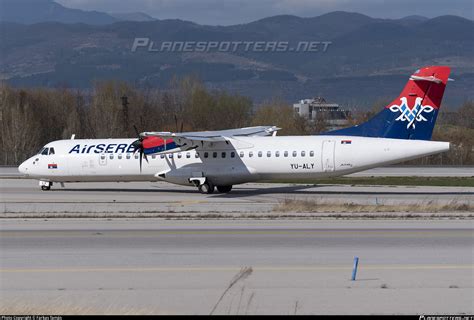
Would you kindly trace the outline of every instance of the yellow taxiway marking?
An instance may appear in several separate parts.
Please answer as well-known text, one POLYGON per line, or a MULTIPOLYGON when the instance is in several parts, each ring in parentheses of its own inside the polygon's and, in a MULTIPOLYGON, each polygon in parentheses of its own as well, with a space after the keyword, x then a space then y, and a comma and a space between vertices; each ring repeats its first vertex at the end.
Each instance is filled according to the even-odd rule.
MULTIPOLYGON (((86 267, 82 268, 43 268, 21 269, 0 269, 0 273, 55 273, 98 272, 232 272, 239 271, 241 267, 105 267, 93 268, 86 267)), ((365 266, 361 266, 360 269, 369 270, 446 270, 457 269, 474 270, 474 265, 369 265, 365 266)), ((297 271, 307 271, 311 272, 318 271, 331 271, 352 270, 351 266, 290 266, 275 267, 267 266, 251 267, 255 271, 274 271, 278 272, 297 271)))

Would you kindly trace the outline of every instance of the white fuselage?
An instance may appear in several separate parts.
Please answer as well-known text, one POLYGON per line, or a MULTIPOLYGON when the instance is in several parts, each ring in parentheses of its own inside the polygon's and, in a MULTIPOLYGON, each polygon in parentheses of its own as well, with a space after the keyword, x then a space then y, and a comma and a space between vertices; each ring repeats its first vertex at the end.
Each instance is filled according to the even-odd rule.
POLYGON ((289 180, 313 179, 343 175, 383 165, 394 163, 449 150, 449 142, 444 142, 341 136, 267 136, 265 137, 241 137, 229 138, 230 142, 207 143, 195 150, 166 154, 148 155, 148 163, 144 159, 142 171, 140 172, 138 153, 134 153, 131 144, 135 139, 60 140, 49 143, 44 148, 54 148, 54 154, 36 155, 27 160, 19 167, 20 171, 30 177, 45 181, 58 182, 77 182, 88 181, 92 182, 123 181, 164 181, 185 185, 192 185, 189 179, 195 177, 205 177, 217 185, 231 185, 253 181, 282 179, 289 180))

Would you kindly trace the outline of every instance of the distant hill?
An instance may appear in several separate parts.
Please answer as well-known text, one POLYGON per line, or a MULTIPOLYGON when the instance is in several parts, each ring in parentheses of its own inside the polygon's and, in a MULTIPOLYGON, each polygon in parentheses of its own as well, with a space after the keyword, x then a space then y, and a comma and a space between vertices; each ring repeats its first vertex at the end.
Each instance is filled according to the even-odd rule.
POLYGON ((309 18, 287 15, 270 17, 249 23, 230 26, 208 26, 180 20, 123 21, 105 25, 89 24, 64 24, 52 22, 29 25, 6 22, 1 23, 0 44, 0 77, 15 86, 66 86, 78 88, 89 88, 93 80, 108 79, 122 79, 144 87, 165 86, 174 75, 197 74, 210 88, 225 89, 252 97, 258 103, 276 96, 291 101, 318 95, 325 96, 328 100, 353 104, 363 103, 368 106, 376 100, 397 95, 411 72, 424 65, 450 65, 453 69, 453 77, 457 81, 449 83, 446 99, 447 103, 454 105, 474 96, 474 22, 457 16, 443 16, 431 19, 411 16, 400 19, 378 19, 355 13, 339 11, 309 18), (164 41, 245 41, 288 42, 292 48, 302 41, 330 41, 327 52, 299 52, 295 51, 277 52, 248 51, 242 50, 222 52, 149 52, 143 47, 132 53, 131 48, 135 38, 147 37, 158 46, 164 41))
POLYGON ((110 15, 118 20, 125 21, 141 21, 139 22, 148 21, 152 21, 156 20, 156 19, 144 13, 140 12, 133 12, 131 13, 110 13, 110 15))
POLYGON ((92 11, 86 11, 67 8, 51 0, 0 0, 0 21, 4 21, 28 24, 50 21, 66 23, 82 23, 96 25, 100 25, 109 24, 121 20, 102 12, 92 11))
POLYGON ((152 21, 156 19, 142 12, 122 13, 107 13, 95 11, 87 11, 67 8, 53 0, 0 0, 0 21, 8 22, 12 22, 24 24, 32 24, 46 22, 57 22, 69 24, 80 23, 95 25, 105 25, 120 21, 152 21))

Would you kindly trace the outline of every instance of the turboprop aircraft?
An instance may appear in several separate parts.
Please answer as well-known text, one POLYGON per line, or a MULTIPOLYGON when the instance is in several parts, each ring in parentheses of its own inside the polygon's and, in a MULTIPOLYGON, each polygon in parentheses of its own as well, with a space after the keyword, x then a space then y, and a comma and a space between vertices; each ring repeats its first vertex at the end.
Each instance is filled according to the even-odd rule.
POLYGON ((233 185, 260 180, 290 179, 301 180, 334 177, 447 151, 450 147, 449 142, 430 141, 450 71, 448 66, 432 66, 419 69, 410 77, 400 96, 371 119, 359 125, 314 136, 277 136, 278 127, 265 126, 216 131, 176 133, 168 132, 141 132, 138 139, 76 139, 53 141, 44 146, 39 153, 19 165, 19 171, 29 177, 38 179, 42 190, 49 190, 54 182, 95 182, 164 181, 176 184, 197 187, 201 193, 211 194, 216 189, 223 193, 230 192, 233 185))

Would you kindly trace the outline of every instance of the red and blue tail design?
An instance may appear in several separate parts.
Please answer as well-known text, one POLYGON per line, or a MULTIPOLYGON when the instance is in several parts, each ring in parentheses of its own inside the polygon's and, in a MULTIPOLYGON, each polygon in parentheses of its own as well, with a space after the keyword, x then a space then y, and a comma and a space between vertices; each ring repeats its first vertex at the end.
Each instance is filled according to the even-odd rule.
POLYGON ((169 151, 173 149, 179 148, 179 146, 171 139, 163 139, 159 137, 148 137, 143 140, 143 146, 144 154, 148 155, 149 154, 153 154, 166 151, 169 151))
POLYGON ((450 68, 446 66, 432 66, 419 69, 412 75, 399 97, 386 107, 382 111, 366 122, 352 127, 323 133, 323 135, 341 135, 354 136, 377 137, 403 139, 430 140, 436 120, 450 72, 450 68))

